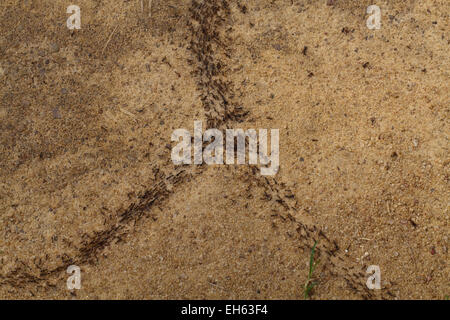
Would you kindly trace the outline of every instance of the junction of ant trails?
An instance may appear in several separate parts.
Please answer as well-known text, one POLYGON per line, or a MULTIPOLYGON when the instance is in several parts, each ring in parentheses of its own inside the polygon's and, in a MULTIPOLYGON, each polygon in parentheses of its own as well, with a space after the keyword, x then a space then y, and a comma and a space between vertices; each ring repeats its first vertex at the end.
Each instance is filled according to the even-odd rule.
POLYGON ((225 134, 221 131, 217 129, 209 129, 203 132, 201 121, 194 121, 194 125, 193 140, 191 133, 186 129, 177 129, 172 133, 171 140, 179 143, 172 149, 171 158, 175 165, 191 164, 198 165, 205 163, 209 165, 224 165, 224 135, 226 148, 225 153, 225 164, 230 165, 236 164, 235 157, 236 152, 237 164, 242 165, 246 164, 247 157, 249 165, 261 165, 260 170, 262 175, 274 176, 279 171, 279 129, 271 129, 270 132, 271 137, 270 144, 271 151, 268 155, 268 129, 249 129, 245 130, 241 129, 226 129, 225 134), (193 141, 193 152, 194 154, 192 162, 192 139, 193 141), (246 155, 246 145, 248 145, 248 158, 246 155), (204 144, 208 143, 204 148, 204 144))

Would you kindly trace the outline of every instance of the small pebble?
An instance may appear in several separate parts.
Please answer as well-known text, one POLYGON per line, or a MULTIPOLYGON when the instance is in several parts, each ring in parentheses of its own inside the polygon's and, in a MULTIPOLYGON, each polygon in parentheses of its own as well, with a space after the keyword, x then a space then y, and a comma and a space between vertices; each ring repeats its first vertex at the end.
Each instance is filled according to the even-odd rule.
POLYGON ((61 119, 61 116, 58 108, 55 108, 52 110, 53 116, 55 119, 61 119))
POLYGON ((369 253, 367 252, 363 253, 365 254, 359 259, 362 260, 369 256, 369 253))
POLYGON ((274 44, 273 47, 275 49, 278 51, 280 51, 282 49, 280 45, 278 44, 274 44))
POLYGON ((52 53, 55 53, 59 51, 59 49, 60 49, 58 44, 56 43, 51 43, 50 48, 52 53))

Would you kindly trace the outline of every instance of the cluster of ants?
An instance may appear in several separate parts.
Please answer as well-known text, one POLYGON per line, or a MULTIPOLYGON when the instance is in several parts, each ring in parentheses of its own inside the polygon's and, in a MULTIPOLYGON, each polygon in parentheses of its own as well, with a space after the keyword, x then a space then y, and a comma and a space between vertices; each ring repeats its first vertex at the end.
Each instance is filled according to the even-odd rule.
POLYGON ((232 101, 233 96, 230 82, 225 80, 226 64, 222 60, 218 58, 218 54, 222 55, 226 59, 231 57, 227 44, 231 39, 221 36, 219 31, 231 13, 229 5, 226 0, 205 0, 200 3, 194 0, 190 9, 192 20, 187 23, 189 27, 192 35, 189 48, 193 52, 195 61, 191 60, 187 61, 192 65, 196 62, 198 66, 192 73, 199 79, 197 85, 201 93, 200 97, 207 117, 207 126, 210 128, 218 128, 229 120, 234 121, 242 122, 247 113, 243 111, 241 107, 235 105, 232 101))

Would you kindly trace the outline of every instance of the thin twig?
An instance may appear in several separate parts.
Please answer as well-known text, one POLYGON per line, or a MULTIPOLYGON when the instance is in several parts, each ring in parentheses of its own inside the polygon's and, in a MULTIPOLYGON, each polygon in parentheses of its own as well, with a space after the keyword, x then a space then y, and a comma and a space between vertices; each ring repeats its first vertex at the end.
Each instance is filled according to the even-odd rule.
MULTIPOLYGON (((153 0, 147 0, 149 1, 148 4, 149 17, 151 17, 152 13, 152 4, 153 0)), ((141 10, 145 15, 144 1, 146 0, 141 0, 141 10)))
POLYGON ((112 38, 113 35, 117 29, 119 25, 117 25, 110 35, 102 51, 101 55, 103 55, 105 50, 106 50, 107 47, 112 38))
POLYGON ((119 110, 123 113, 134 118, 136 118, 136 116, 132 113, 124 109, 119 107, 119 110))

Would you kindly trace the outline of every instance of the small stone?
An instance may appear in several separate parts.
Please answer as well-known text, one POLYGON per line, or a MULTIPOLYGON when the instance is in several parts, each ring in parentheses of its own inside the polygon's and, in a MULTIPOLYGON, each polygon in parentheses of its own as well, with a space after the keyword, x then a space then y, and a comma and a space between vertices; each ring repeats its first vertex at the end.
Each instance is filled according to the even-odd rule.
POLYGON ((280 51, 282 49, 280 45, 278 44, 274 44, 273 47, 275 49, 278 51, 280 51))
POLYGON ((413 139, 413 143, 414 147, 418 147, 419 142, 418 139, 414 138, 416 139, 413 139))
POLYGON ((51 43, 50 47, 51 51, 51 53, 55 53, 59 51, 59 49, 60 49, 58 44, 56 43, 51 43))
POLYGON ((61 119, 61 116, 58 108, 55 108, 52 110, 53 116, 55 119, 61 119))

